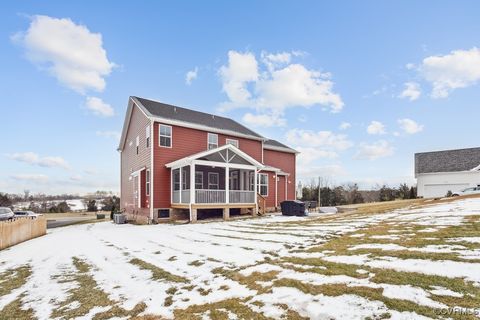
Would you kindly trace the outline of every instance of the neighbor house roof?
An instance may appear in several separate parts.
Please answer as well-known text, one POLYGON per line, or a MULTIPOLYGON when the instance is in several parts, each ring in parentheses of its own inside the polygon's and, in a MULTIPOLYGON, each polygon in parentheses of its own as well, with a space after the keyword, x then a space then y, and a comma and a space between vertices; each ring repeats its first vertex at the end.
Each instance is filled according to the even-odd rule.
POLYGON ((465 149, 448 150, 431 152, 417 153, 415 155, 415 175, 425 173, 448 172, 468 171, 476 169, 477 171, 480 164, 480 148, 467 148, 465 149))
POLYGON ((297 151, 275 140, 271 139, 266 139, 268 140, 264 141, 264 146, 263 144, 264 149, 276 150, 294 153, 298 153, 297 151))
POLYGON ((248 136, 259 138, 263 138, 262 136, 244 126, 232 119, 220 116, 193 110, 138 97, 131 97, 138 101, 152 116, 161 118, 189 123, 233 132, 248 136))

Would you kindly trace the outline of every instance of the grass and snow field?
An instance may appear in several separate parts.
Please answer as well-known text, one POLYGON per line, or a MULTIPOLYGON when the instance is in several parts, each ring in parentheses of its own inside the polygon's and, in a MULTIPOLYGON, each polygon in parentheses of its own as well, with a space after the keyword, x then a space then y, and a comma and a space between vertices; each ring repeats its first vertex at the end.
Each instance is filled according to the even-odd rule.
POLYGON ((422 202, 421 206, 414 203, 407 208, 377 214, 375 208, 364 207, 356 212, 313 218, 269 217, 240 221, 174 225, 167 224, 146 226, 116 225, 107 222, 54 229, 45 236, 0 252, 0 319, 18 318, 27 319, 231 319, 376 319, 473 318, 480 317, 480 198, 452 201, 422 202))

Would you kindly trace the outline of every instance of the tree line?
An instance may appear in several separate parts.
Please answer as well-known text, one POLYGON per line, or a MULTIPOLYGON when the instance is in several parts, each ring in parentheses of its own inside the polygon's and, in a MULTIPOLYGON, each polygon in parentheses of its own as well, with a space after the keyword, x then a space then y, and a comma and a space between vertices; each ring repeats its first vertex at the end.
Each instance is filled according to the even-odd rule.
MULTIPOLYGON (((0 192, 0 207, 8 207, 13 208, 14 205, 24 202, 29 204, 22 207, 23 210, 29 210, 38 213, 63 213, 70 212, 71 209, 66 200, 78 199, 80 196, 66 195, 63 199, 62 195, 52 196, 43 196, 40 194, 34 196, 26 195, 21 195, 4 193, 0 192)), ((120 210, 120 198, 109 192, 98 191, 95 193, 82 198, 88 211, 95 212, 98 210, 98 199, 101 198, 101 210, 113 212, 120 210)))
MULTIPOLYGON (((389 201, 401 199, 415 199, 417 195, 416 187, 410 187, 405 183, 401 184, 397 187, 390 187, 386 185, 378 186, 371 190, 359 190, 358 184, 354 183, 350 184, 337 186, 322 186, 320 189, 320 206, 333 206, 381 201, 389 201)), ((306 201, 319 201, 319 186, 313 181, 308 185, 303 187, 301 200, 306 201)))

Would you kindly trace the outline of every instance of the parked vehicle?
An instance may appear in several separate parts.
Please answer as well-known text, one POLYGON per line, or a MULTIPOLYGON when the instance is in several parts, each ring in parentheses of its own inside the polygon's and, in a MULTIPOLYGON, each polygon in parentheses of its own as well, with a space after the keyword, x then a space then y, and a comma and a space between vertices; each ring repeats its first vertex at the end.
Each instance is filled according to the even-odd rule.
POLYGON ((33 216, 37 216, 37 214, 32 211, 15 211, 14 213, 15 217, 22 217, 33 216))
POLYGON ((10 208, 6 207, 0 207, 0 220, 6 220, 10 219, 14 217, 14 213, 13 212, 10 208))
POLYGON ((453 193, 452 196, 458 196, 474 194, 480 194, 480 186, 476 186, 478 187, 472 187, 464 189, 460 191, 456 192, 453 193))

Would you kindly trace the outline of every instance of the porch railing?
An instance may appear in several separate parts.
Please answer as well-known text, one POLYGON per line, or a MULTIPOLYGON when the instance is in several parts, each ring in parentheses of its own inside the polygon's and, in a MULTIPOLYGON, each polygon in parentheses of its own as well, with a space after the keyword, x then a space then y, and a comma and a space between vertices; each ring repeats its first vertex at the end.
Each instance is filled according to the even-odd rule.
POLYGON ((185 189, 187 190, 182 190, 182 197, 181 202, 184 203, 190 203, 190 189, 185 189))
POLYGON ((190 189, 187 189, 183 190, 176 190, 172 191, 172 202, 175 203, 181 203, 185 204, 186 203, 190 203, 190 189), (181 200, 180 202, 180 194, 182 195, 181 200))
POLYGON ((254 203, 255 201, 255 191, 239 190, 230 190, 229 193, 229 202, 232 203, 254 203))
POLYGON ((225 190, 214 190, 202 189, 199 189, 195 190, 195 199, 196 203, 225 203, 226 201, 226 194, 225 190))
MULTIPOLYGON (((195 203, 226 203, 226 190, 196 189, 195 192, 195 203)), ((229 190, 229 203, 255 203, 255 191, 241 190, 229 190)), ((173 198, 172 201, 174 203, 190 203, 190 188, 185 190, 176 190, 172 191, 173 198), (180 192, 182 196, 180 202, 180 192)))

